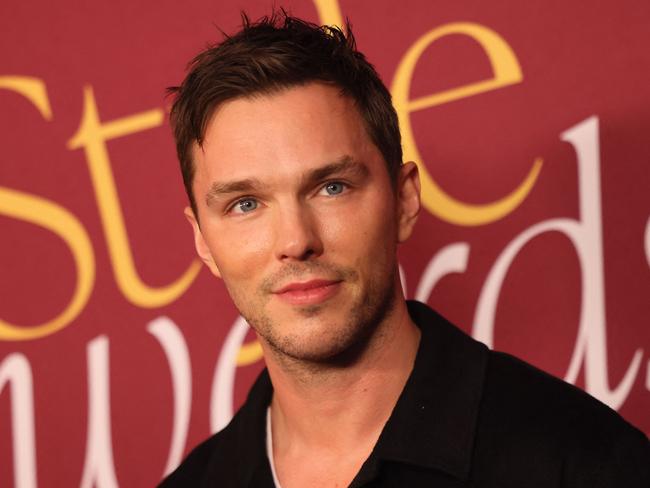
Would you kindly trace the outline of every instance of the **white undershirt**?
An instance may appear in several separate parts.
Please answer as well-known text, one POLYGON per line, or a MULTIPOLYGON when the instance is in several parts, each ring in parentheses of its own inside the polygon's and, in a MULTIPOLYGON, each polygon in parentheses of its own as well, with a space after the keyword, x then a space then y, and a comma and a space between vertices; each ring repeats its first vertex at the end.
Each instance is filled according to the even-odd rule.
POLYGON ((266 450, 271 470, 273 481, 276 488, 281 488, 276 472, 274 463, 273 448, 272 436, 271 417, 271 410, 270 405, 267 409, 266 420, 266 450))

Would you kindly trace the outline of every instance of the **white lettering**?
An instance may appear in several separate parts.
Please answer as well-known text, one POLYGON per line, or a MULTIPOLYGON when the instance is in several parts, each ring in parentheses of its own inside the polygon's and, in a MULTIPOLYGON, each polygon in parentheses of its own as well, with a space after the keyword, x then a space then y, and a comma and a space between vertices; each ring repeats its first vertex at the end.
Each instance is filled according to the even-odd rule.
POLYGON ((13 441, 14 465, 14 481, 16 488, 33 488, 37 486, 34 419, 33 384, 30 364, 24 355, 17 353, 13 353, 6 357, 0 365, 0 393, 7 384, 11 384, 12 433, 13 441))
POLYGON ((426 304, 430 296, 433 289, 440 279, 446 275, 452 273, 461 273, 465 272, 469 255, 470 247, 468 243, 456 243, 444 247, 432 257, 421 276, 419 284, 416 291, 415 299, 426 304))
POLYGON ((578 171, 580 220, 562 218, 552 219, 536 224, 520 234, 506 247, 495 263, 486 281, 477 305, 473 336, 489 345, 493 345, 495 311, 498 298, 506 273, 519 251, 536 236, 551 231, 561 232, 574 244, 580 264, 582 277, 581 311, 578 336, 569 369, 564 379, 575 383, 581 364, 585 363, 586 390, 616 410, 622 405, 631 389, 640 365, 643 350, 637 350, 621 382, 613 389, 609 387, 607 355, 602 237, 600 187, 600 161, 597 117, 591 117, 561 134, 561 138, 574 146, 577 158, 578 171))
POLYGON ((184 337, 175 323, 167 317, 162 316, 148 323, 147 329, 159 342, 166 356, 170 368, 174 403, 173 426, 169 453, 164 471, 164 475, 168 474, 178 466, 182 460, 183 451, 186 443, 190 417, 192 388, 190 355, 184 337))
POLYGON ((249 326, 243 317, 239 316, 233 324, 223 344, 213 379, 210 409, 210 426, 213 433, 222 429, 231 421, 233 414, 233 400, 234 384, 236 369, 236 362, 239 351, 249 329, 249 326))
POLYGON ((87 347, 89 407, 87 441, 84 468, 80 488, 118 488, 114 466, 111 433, 110 409, 109 372, 109 342, 107 336, 103 335, 91 340, 87 347))
POLYGON ((404 297, 408 297, 407 287, 406 282, 406 277, 403 268, 400 263, 400 265, 398 265, 398 270, 402 289, 402 293, 404 297))

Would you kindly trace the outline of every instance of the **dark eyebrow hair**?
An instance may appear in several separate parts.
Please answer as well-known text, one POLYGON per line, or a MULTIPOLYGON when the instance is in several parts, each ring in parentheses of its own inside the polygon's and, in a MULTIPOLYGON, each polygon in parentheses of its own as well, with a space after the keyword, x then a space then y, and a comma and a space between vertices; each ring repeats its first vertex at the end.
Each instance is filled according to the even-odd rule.
POLYGON ((211 185, 206 195, 206 205, 209 206, 214 199, 220 196, 236 193, 241 193, 252 192, 259 189, 263 186, 262 182, 258 179, 254 178, 249 178, 245 179, 228 182, 216 182, 211 185))
POLYGON ((368 168, 363 164, 354 160, 352 157, 345 155, 337 161, 319 168, 310 171, 306 174, 304 179, 308 182, 313 182, 325 179, 337 173, 347 173, 362 177, 366 177, 369 172, 368 168))
MULTIPOLYGON (((309 171, 300 178, 308 185, 325 179, 335 174, 344 173, 365 177, 369 174, 368 168, 363 164, 352 159, 352 157, 346 155, 334 162, 318 168, 309 171)), ((245 179, 226 182, 214 182, 210 187, 206 195, 206 205, 209 206, 214 199, 224 195, 235 193, 255 193, 264 187, 264 183, 260 180, 256 178, 247 178, 245 179)))

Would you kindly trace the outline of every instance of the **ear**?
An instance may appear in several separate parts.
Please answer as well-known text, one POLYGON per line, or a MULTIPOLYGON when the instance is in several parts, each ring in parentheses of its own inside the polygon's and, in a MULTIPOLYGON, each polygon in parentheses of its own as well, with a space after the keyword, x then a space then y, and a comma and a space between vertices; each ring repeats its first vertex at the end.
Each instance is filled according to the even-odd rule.
POLYGON ((399 175, 397 191, 398 232, 397 235, 399 243, 406 241, 412 233, 416 221, 421 208, 420 191, 421 190, 418 167, 415 162, 407 162, 401 166, 399 175))
POLYGON ((197 219, 194 213, 190 207, 185 207, 184 213, 193 230, 195 247, 197 253, 199 257, 214 275, 220 278, 221 276, 220 272, 213 258, 209 248, 203 236, 197 219))

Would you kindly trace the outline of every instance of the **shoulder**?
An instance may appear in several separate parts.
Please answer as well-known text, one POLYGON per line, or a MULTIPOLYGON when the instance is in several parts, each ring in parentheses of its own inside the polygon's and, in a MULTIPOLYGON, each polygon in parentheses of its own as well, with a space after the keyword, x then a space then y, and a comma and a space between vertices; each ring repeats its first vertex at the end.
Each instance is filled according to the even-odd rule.
POLYGON ((508 354, 490 351, 487 365, 479 424, 478 449, 497 446, 503 454, 512 455, 514 459, 525 457, 536 460, 537 465, 557 466, 569 480, 593 481, 594 486, 646 486, 650 479, 650 443, 645 435, 622 418, 618 413, 580 389, 548 374, 508 354), (611 482, 605 482, 608 476, 612 477, 611 482))
POLYGON ((272 387, 266 370, 263 370, 253 385, 244 404, 224 429, 213 435, 193 449, 176 470, 166 477, 159 486, 161 488, 218 486, 223 487, 240 486, 243 479, 248 479, 258 466, 265 461, 265 432, 266 412, 272 393, 272 387))
POLYGON ((167 488, 197 486, 206 486, 210 484, 210 480, 218 474, 218 479, 223 480, 224 476, 234 475, 233 470, 226 469, 230 464, 232 468, 233 454, 232 448, 238 437, 233 433, 237 429, 238 417, 237 414, 226 428, 210 437, 194 448, 178 467, 161 482, 158 488, 167 488))
POLYGON ((561 428, 566 432, 588 436, 593 435, 598 431, 615 432, 619 430, 636 430, 615 411, 579 388, 555 377, 511 355, 501 352, 489 351, 483 395, 483 408, 502 411, 513 422, 525 422, 534 421, 546 430, 556 431, 561 428))

